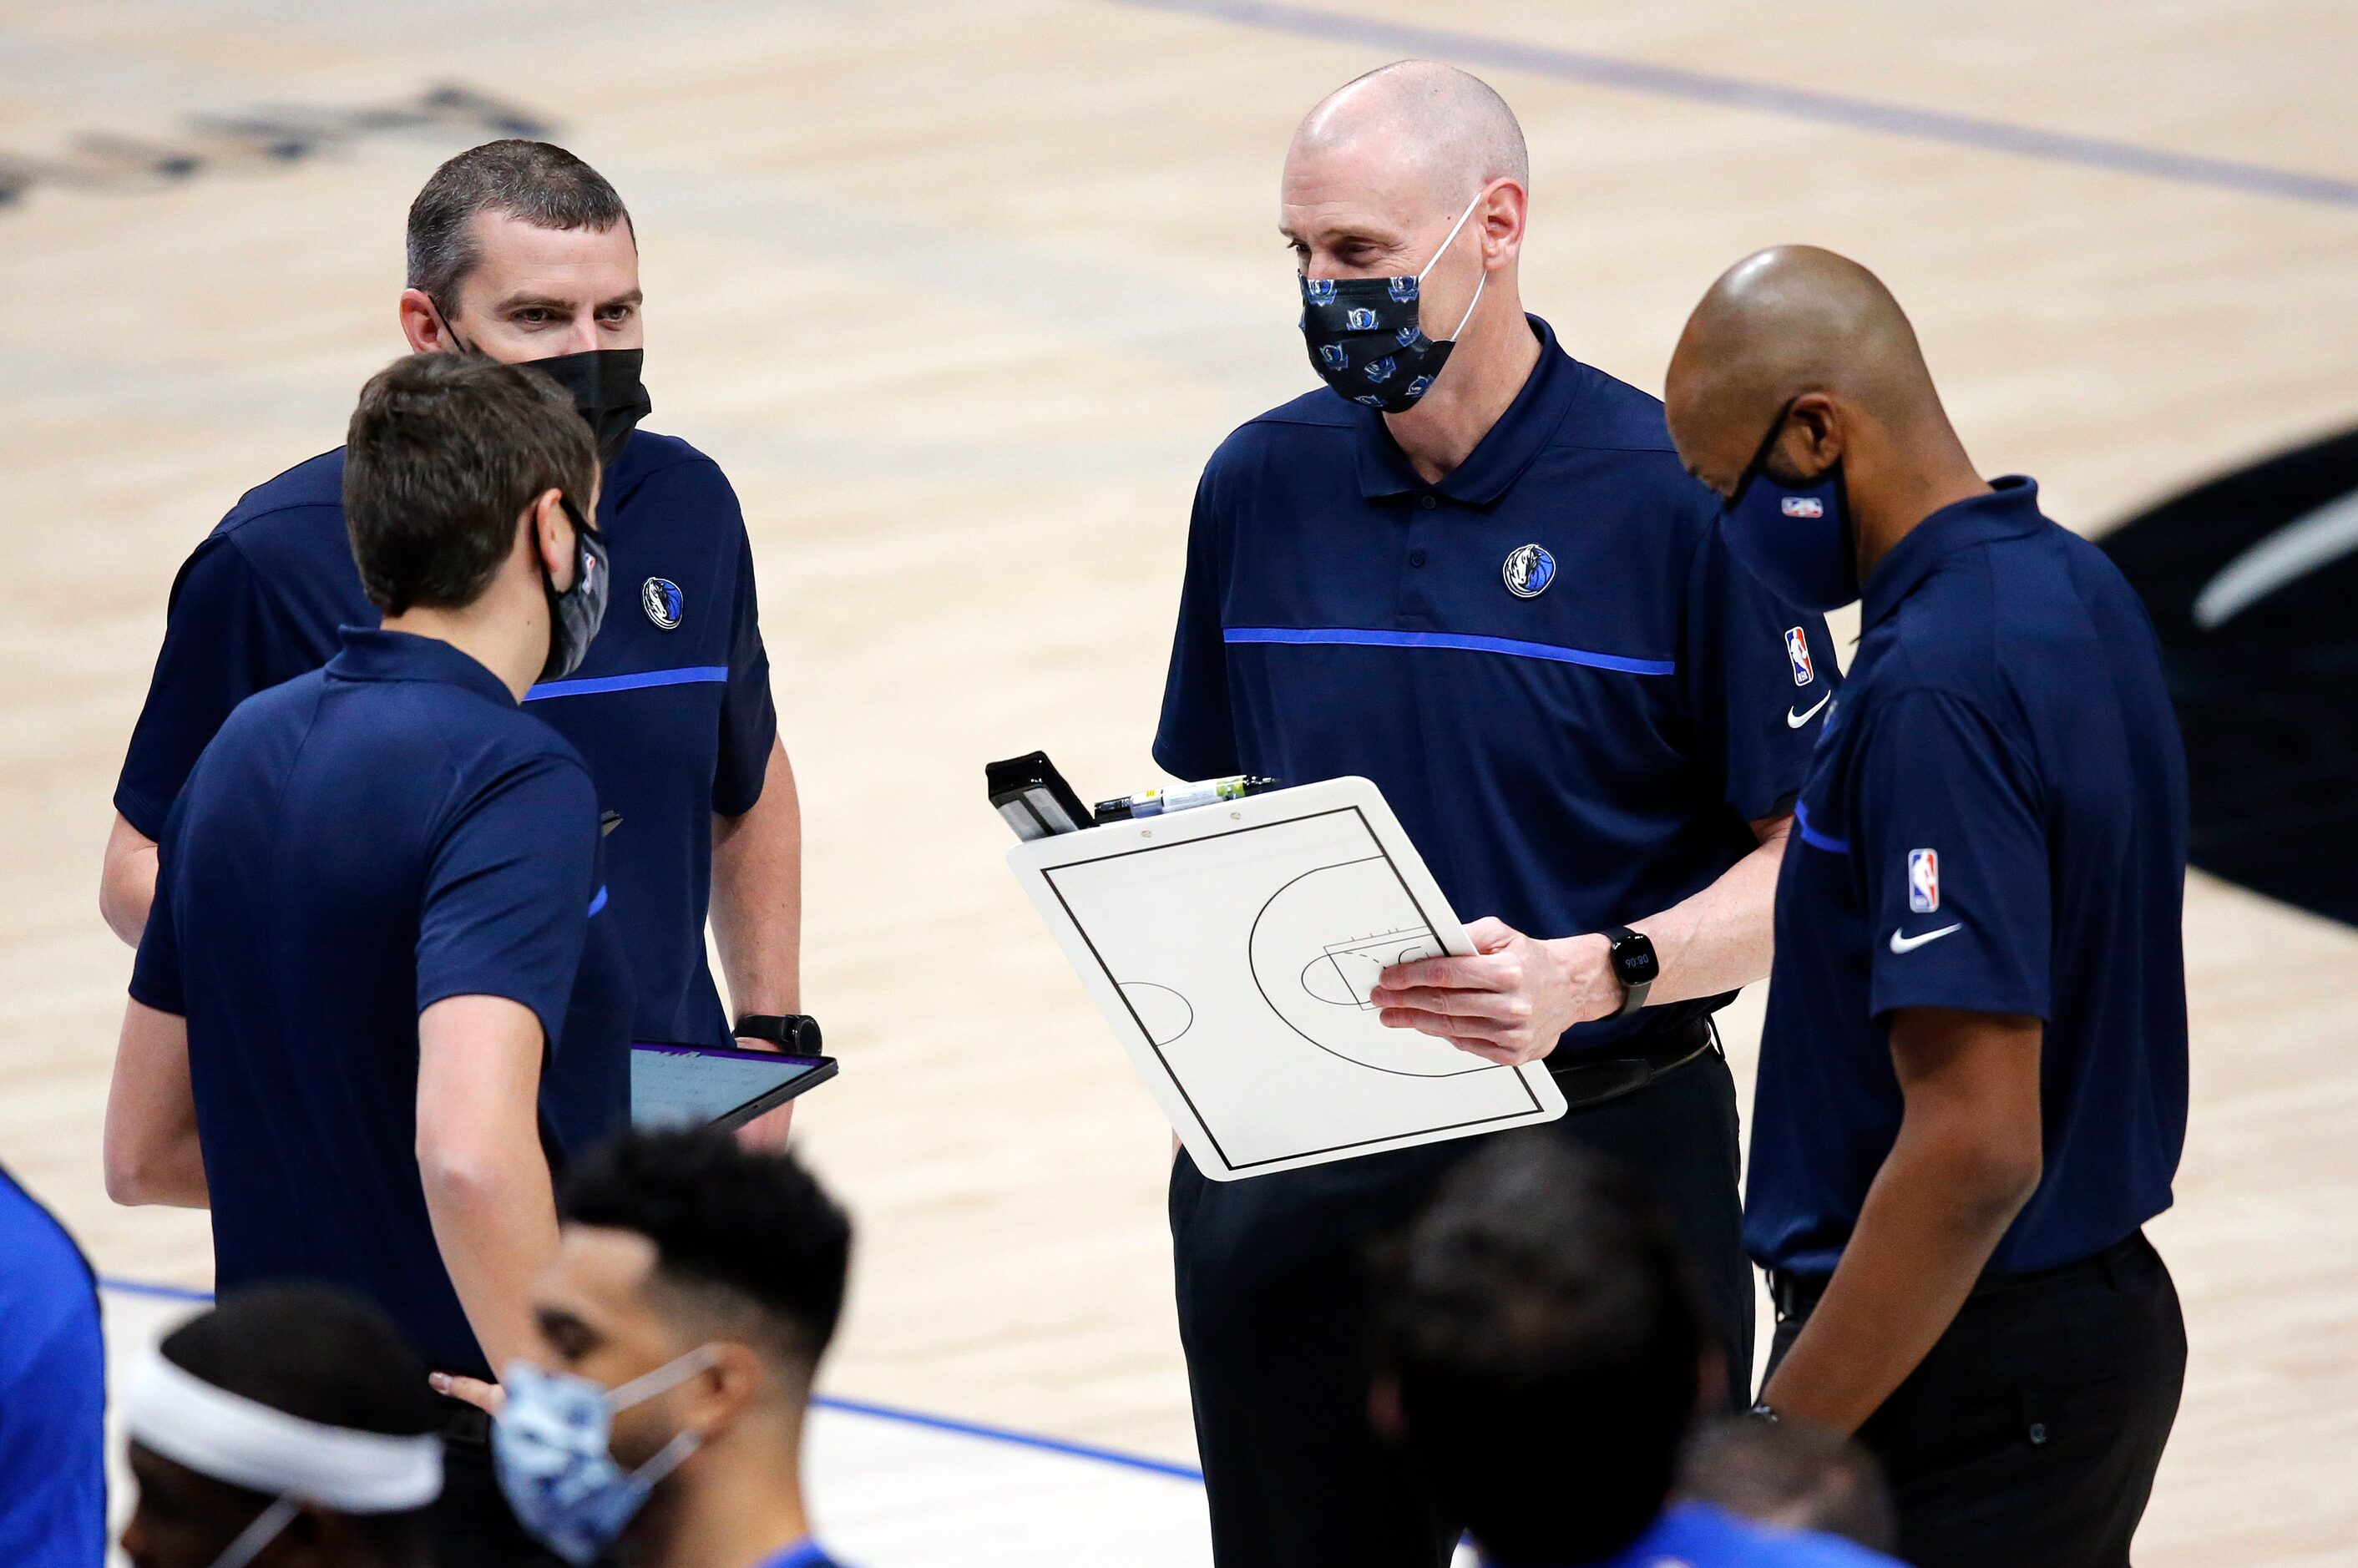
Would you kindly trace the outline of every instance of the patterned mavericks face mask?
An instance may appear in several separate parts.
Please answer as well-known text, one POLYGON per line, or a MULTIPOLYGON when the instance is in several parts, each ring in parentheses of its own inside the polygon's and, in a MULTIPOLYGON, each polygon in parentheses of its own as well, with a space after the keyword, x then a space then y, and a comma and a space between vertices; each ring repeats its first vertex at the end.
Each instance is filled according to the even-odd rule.
POLYGON ((1349 279, 1299 279, 1304 308, 1301 324, 1314 370, 1340 395, 1387 413, 1409 410, 1425 395, 1443 368, 1487 286, 1487 267, 1464 316, 1448 340, 1436 341, 1426 335, 1421 326, 1420 296, 1422 279, 1446 251, 1473 211, 1471 201, 1424 267, 1417 275, 1349 279))

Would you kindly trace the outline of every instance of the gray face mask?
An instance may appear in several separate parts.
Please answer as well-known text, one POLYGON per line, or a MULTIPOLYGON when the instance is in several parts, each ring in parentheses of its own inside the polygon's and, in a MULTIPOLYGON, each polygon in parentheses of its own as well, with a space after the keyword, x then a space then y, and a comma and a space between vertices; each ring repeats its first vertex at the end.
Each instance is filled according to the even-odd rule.
POLYGON ((559 503, 575 529, 578 551, 573 584, 560 592, 544 566, 544 585, 550 611, 550 646, 539 680, 543 682, 565 678, 579 667, 604 619, 610 596, 611 578, 608 550, 600 534, 590 525, 569 498, 560 495, 559 503))

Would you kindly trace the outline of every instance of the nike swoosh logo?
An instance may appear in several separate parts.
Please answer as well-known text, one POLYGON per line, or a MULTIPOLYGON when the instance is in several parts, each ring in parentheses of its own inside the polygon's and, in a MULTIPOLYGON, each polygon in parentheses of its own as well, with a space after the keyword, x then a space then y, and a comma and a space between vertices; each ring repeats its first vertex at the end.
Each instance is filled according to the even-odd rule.
POLYGON ((1962 929, 1962 923, 1956 923, 1914 936, 1906 936, 1896 927, 1889 939, 1889 950, 1896 955, 1904 955, 1962 929))
POLYGON ((1819 703, 1803 711, 1797 712, 1789 708, 1787 722, 1790 729, 1797 730, 1803 726, 1832 700, 1833 693, 1830 692, 1820 699, 1819 703))

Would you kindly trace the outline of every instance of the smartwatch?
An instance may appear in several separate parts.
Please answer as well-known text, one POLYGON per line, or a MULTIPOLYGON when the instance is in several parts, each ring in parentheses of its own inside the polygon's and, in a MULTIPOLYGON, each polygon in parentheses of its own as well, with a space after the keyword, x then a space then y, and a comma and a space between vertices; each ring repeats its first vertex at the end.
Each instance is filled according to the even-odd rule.
POLYGON ((1613 1016, 1621 1017, 1636 1011, 1643 1006, 1651 985, 1660 978, 1660 963, 1650 938, 1626 927, 1616 926, 1604 931, 1611 945, 1610 953, 1611 966, 1625 992, 1622 1005, 1613 1016))
POLYGON ((758 1040, 773 1043, 788 1054, 806 1055, 823 1055, 823 1036, 817 1021, 808 1014, 787 1015, 747 1015, 738 1019, 731 1030, 732 1038, 758 1040))

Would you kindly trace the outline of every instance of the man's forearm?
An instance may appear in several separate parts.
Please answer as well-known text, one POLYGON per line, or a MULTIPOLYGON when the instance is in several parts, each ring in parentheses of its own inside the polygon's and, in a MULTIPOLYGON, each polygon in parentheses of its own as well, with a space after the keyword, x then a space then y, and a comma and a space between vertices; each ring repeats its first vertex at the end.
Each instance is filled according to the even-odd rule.
POLYGON ((715 819, 710 916, 733 1015, 793 1013, 801 1011, 799 946, 801 917, 801 828, 798 799, 792 768, 782 744, 773 743, 761 798, 741 816, 715 819))
POLYGON ((1762 836, 1758 847, 1705 888, 1662 913, 1630 925, 1652 940, 1662 975, 1648 994, 1650 1005, 1718 995, 1767 978, 1772 962, 1775 892, 1790 825, 1782 822, 1758 827, 1762 836))
POLYGON ((117 814, 103 858, 100 905, 103 917, 117 937, 135 949, 142 938, 152 902, 157 869, 157 845, 117 814))
POLYGON ((460 1303, 494 1374, 535 1344, 535 1333, 527 1304, 529 1284, 555 1251, 558 1238, 550 1170, 536 1144, 526 1144, 496 1159, 458 1169, 420 1164, 426 1201, 438 1248, 460 1303))
POLYGON ((1825 1292, 1763 1394, 1779 1411, 1846 1432, 1855 1431, 1920 1362, 1950 1325, 2017 1216, 2039 1184, 2042 1163, 2038 1073, 2041 1031, 2038 1021, 1932 1010, 1903 1010, 1893 1016, 1893 1054, 1905 1101, 1900 1130, 1867 1193, 1855 1226, 1825 1292))

